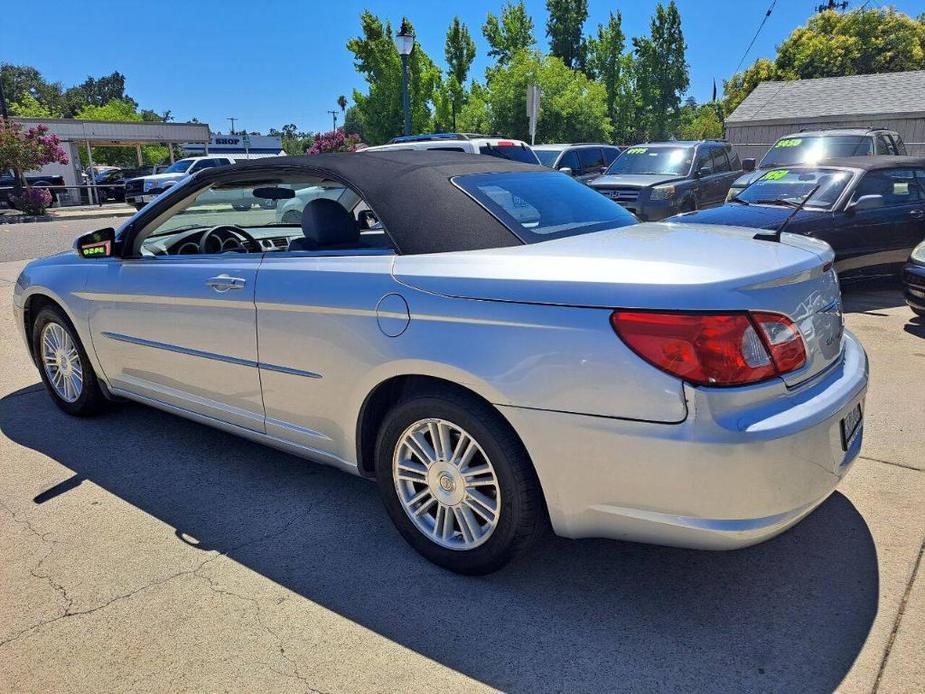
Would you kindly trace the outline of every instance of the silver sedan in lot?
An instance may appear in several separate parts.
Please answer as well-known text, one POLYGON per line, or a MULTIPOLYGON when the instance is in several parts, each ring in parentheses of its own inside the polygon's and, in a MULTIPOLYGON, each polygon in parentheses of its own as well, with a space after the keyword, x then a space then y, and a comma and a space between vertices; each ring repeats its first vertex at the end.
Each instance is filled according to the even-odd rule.
POLYGON ((561 173, 513 162, 451 153, 401 151, 266 159, 198 173, 156 199, 117 230, 105 229, 78 238, 74 250, 28 264, 14 287, 15 318, 51 398, 70 415, 92 415, 125 397, 376 480, 387 511, 404 538, 425 557, 456 572, 485 573, 501 566, 550 526, 562 537, 608 537, 706 549, 733 549, 771 538, 804 518, 832 492, 860 451, 868 371, 865 350, 844 327, 831 248, 795 234, 755 240, 753 230, 681 224, 640 224, 620 206, 561 173), (233 194, 301 211, 282 220, 275 209, 238 209, 217 201, 233 194))

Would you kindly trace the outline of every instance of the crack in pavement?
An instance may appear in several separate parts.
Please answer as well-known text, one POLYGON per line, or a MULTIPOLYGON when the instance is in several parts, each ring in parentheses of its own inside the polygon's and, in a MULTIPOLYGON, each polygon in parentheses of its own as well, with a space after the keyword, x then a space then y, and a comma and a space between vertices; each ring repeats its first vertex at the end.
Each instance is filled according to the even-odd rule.
POLYGON ((918 575, 922 560, 923 554, 925 554, 925 539, 923 539, 914 567, 902 597, 899 607, 876 678, 871 694, 876 694, 879 690, 886 667, 889 658, 910 596, 913 585, 918 575))
POLYGON ((924 472, 920 469, 906 464, 874 458, 863 456, 858 456, 858 458, 864 460, 899 467, 905 469, 911 470, 917 472, 924 472))
MULTIPOLYGON (((43 621, 21 630, 8 638, 0 641, 0 649, 25 637, 48 625, 74 617, 86 616, 107 608, 111 605, 184 576, 194 576, 205 579, 210 585, 213 583, 209 577, 198 574, 211 563, 234 552, 253 544, 272 539, 285 533, 298 521, 306 519, 332 495, 333 488, 324 497, 300 514, 295 515, 280 527, 256 537, 241 542, 221 552, 216 552, 193 568, 177 572, 146 584, 129 592, 118 595, 97 606, 84 610, 70 611, 74 601, 68 594, 66 588, 56 582, 49 576, 35 573, 41 565, 52 553, 57 540, 47 540, 48 533, 43 534, 37 531, 29 520, 21 519, 7 506, 0 501, 0 507, 11 515, 14 521, 25 526, 43 542, 52 544, 51 548, 29 572, 35 577, 47 580, 52 587, 64 597, 67 602, 63 612, 55 617, 43 621)), ((261 622, 262 627, 277 638, 283 656, 297 670, 296 666, 284 653, 281 639, 261 622)), ((228 592, 229 595, 252 601, 256 604, 256 600, 228 592)), ((297 674, 297 678, 307 683, 301 676, 297 674)))

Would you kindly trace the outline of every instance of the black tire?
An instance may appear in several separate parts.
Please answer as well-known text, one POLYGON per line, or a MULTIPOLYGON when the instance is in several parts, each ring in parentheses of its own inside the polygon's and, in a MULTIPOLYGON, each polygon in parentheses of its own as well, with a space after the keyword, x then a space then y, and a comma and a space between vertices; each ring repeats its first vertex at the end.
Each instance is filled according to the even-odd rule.
POLYGON ((75 329, 65 314, 58 307, 46 306, 40 310, 33 324, 31 338, 36 364, 43 382, 52 399, 58 407, 68 414, 75 416, 92 416, 104 410, 109 403, 95 374, 91 363, 75 329), (82 389, 79 396, 73 402, 69 402, 61 397, 52 385, 42 361, 41 343, 43 332, 50 323, 56 323, 65 331, 73 342, 78 352, 83 379, 82 389))
POLYGON ((914 314, 915 314, 919 317, 925 318, 925 310, 919 309, 912 307, 910 307, 914 314))
POLYGON ((141 210, 145 207, 145 204, 140 204, 136 203, 132 205, 134 206, 136 210, 140 211, 141 210))
POLYGON ((376 445, 376 474, 379 490, 387 511, 402 536, 416 551, 435 564, 460 574, 481 575, 495 571, 529 547, 548 528, 548 519, 538 479, 524 447, 512 429, 493 408, 474 397, 462 392, 447 388, 415 393, 394 406, 387 414, 380 429, 376 445), (501 495, 500 513, 495 528, 483 543, 470 549, 449 549, 431 539, 411 521, 399 498, 393 475, 393 454, 401 436, 415 422, 431 418, 443 419, 465 430, 481 447, 494 469, 501 495))

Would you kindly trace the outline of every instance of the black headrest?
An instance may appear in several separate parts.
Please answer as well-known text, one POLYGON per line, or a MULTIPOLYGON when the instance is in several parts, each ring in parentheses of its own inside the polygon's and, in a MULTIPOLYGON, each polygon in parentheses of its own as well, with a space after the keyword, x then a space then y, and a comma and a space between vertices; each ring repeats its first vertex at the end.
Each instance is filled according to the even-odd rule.
POLYGON ((337 202, 326 198, 319 198, 311 201, 304 207, 301 220, 301 226, 304 237, 310 244, 317 248, 357 244, 360 237, 360 229, 353 215, 337 202))

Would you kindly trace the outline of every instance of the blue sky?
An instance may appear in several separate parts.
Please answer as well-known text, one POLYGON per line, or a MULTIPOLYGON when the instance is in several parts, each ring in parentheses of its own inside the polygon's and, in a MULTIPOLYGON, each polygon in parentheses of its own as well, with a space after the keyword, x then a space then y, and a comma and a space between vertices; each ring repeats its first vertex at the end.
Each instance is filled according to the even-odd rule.
MULTIPOLYGON (((56 2, 43 20, 37 22, 33 3, 15 2, 4 8, 0 34, 0 62, 34 65, 49 79, 69 85, 119 69, 127 77, 127 92, 145 108, 171 109, 177 121, 197 117, 217 131, 228 131, 228 116, 238 117, 237 127, 263 131, 291 122, 307 130, 330 129, 329 109, 335 109, 337 96, 365 86, 344 43, 359 32, 359 14, 365 7, 398 25, 404 13, 411 18, 423 48, 442 66, 445 32, 454 14, 458 14, 476 38, 478 51, 472 74, 481 77, 489 62, 480 28, 488 11, 498 12, 504 0, 473 0, 456 4, 448 2, 400 2, 392 0, 262 1, 161 0, 137 3, 96 0, 92 2, 56 2)), ((734 71, 771 0, 678 0, 686 40, 691 74, 690 94, 699 100, 709 100, 714 76, 718 85, 734 71)), ((744 65, 761 56, 773 56, 775 45, 806 20, 816 0, 779 0, 744 65)), ((624 31, 631 36, 646 33, 656 0, 589 0, 588 33, 613 10, 622 10, 624 31)), ((527 0, 539 44, 545 48, 545 0, 527 0)), ((925 11, 925 0, 897 0, 894 6, 914 16, 925 11)), ((871 8, 885 4, 873 0, 871 8)))

